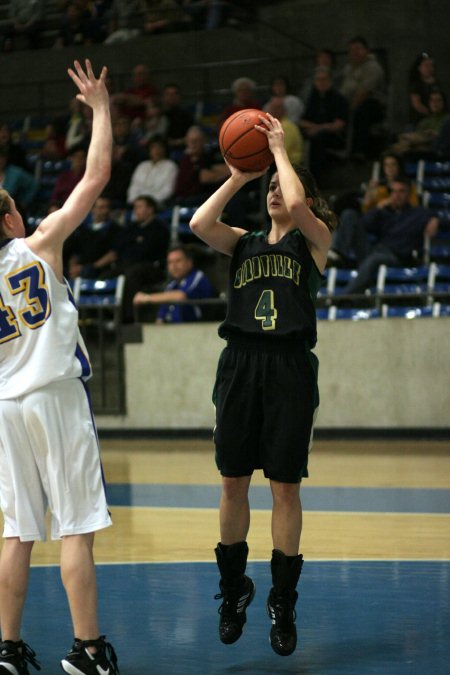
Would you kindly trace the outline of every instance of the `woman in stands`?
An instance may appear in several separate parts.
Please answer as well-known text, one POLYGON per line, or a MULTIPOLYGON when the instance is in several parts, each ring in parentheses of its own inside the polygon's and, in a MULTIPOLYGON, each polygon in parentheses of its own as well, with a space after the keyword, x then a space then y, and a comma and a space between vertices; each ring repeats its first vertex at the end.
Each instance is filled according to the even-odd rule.
POLYGON ((272 620, 271 646, 280 655, 290 655, 296 647, 295 606, 297 595, 296 587, 304 560, 299 550, 302 521, 300 482, 307 474, 308 453, 318 400, 317 379, 317 359, 311 350, 316 342, 316 319, 313 298, 321 283, 335 218, 319 195, 311 174, 302 167, 297 174, 288 160, 282 126, 276 118, 268 114, 256 128, 267 137, 276 165, 268 190, 267 207, 271 222, 270 231, 256 233, 229 226, 218 220, 229 200, 247 183, 265 173, 244 173, 230 166, 231 176, 196 212, 191 221, 192 231, 213 248, 231 257, 227 315, 218 332, 228 343, 220 358, 214 394, 217 416, 215 433, 216 461, 222 476, 222 494, 220 510, 221 541, 215 550, 220 574, 220 640, 228 645, 240 637, 246 618, 246 609, 255 594, 254 582, 245 574, 248 551, 246 540, 250 521, 248 491, 253 471, 262 468, 270 482, 273 498, 272 526, 273 548, 271 564, 273 586, 269 595, 267 607, 272 620))

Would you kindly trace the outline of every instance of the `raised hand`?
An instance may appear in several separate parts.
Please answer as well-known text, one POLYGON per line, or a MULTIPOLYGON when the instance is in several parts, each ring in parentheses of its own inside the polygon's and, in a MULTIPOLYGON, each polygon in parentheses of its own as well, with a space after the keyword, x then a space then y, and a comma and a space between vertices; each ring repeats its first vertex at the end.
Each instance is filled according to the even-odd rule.
POLYGON ((99 107, 105 105, 109 105, 109 95, 105 83, 107 72, 107 68, 103 66, 99 79, 95 78, 90 60, 86 58, 85 63, 85 71, 77 60, 73 61, 75 70, 69 68, 68 73, 80 92, 75 98, 81 102, 93 108, 99 107))

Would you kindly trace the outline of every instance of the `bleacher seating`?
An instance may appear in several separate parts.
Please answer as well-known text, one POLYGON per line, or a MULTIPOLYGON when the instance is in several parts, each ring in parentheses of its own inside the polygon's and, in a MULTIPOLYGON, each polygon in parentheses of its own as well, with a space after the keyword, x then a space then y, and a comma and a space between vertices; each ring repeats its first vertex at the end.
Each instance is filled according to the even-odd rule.
POLYGON ((385 265, 380 265, 378 272, 376 290, 377 300, 377 304, 398 305, 410 304, 412 299, 418 304, 426 305, 429 301, 430 283, 430 267, 425 265, 417 267, 389 267, 385 265))

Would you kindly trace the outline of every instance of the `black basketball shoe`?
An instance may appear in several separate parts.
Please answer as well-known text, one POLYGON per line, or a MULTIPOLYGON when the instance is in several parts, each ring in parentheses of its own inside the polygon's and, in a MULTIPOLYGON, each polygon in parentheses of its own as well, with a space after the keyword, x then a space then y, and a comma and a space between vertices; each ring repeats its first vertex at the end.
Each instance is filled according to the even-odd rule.
POLYGON ((254 598, 256 588, 254 582, 248 576, 244 575, 243 580, 237 585, 219 583, 221 592, 215 596, 215 599, 224 599, 218 611, 220 615, 219 630, 220 640, 225 644, 231 644, 238 640, 242 633, 243 626, 246 622, 246 609, 254 598))
POLYGON ((282 656, 287 656, 293 653, 297 644, 297 633, 295 624, 296 614, 294 607, 298 596, 296 590, 282 595, 277 595, 272 588, 269 594, 267 605, 267 610, 272 622, 272 627, 270 633, 270 642, 273 650, 278 654, 282 656))
POLYGON ((75 638, 72 648, 61 662, 61 666, 64 671, 70 675, 120 675, 117 663, 117 658, 114 650, 111 644, 106 641, 104 635, 96 640, 89 640, 83 641, 75 638), (95 647, 97 650, 95 654, 91 653, 87 647, 95 647))
POLYGON ((31 664, 37 670, 41 670, 40 665, 35 658, 36 654, 27 644, 22 641, 12 641, 6 640, 0 642, 0 674, 5 675, 29 675, 27 663, 31 664))

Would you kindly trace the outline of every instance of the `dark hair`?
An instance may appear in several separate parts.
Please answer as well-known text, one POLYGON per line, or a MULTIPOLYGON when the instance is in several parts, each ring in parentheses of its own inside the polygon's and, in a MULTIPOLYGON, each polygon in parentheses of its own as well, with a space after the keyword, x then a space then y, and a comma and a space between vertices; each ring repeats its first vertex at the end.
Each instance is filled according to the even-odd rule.
POLYGON ((154 136, 149 140, 148 145, 148 151, 154 145, 159 145, 163 147, 165 152, 165 154, 168 158, 169 152, 169 145, 167 141, 163 136, 158 134, 154 136))
POLYGON ((138 195, 133 201, 133 206, 136 201, 142 201, 146 202, 147 206, 152 207, 153 207, 156 214, 158 207, 157 203, 155 199, 149 195, 138 195))
MULTIPOLYGON (((408 187, 408 189, 411 189, 412 185, 412 183, 410 179, 405 175, 403 174, 398 175, 400 176, 395 177, 391 183, 399 183, 408 187)), ((391 189, 390 185, 388 189, 391 189)))
POLYGON ((318 55, 322 53, 326 54, 330 57, 331 63, 333 67, 336 65, 336 56, 334 51, 328 48, 320 48, 315 52, 314 59, 316 63, 318 55))
POLYGON ((412 82, 420 81, 420 76, 418 70, 419 67, 423 61, 430 60, 434 61, 434 59, 428 52, 424 51, 417 55, 412 64, 410 68, 409 75, 409 81, 412 82))
POLYGON ((363 46, 367 49, 369 48, 367 40, 362 36, 359 35, 354 37, 348 41, 348 45, 355 44, 359 44, 363 46))
POLYGON ((296 173, 300 180, 305 190, 305 195, 313 200, 311 211, 327 225, 328 229, 332 232, 337 228, 338 222, 336 214, 331 210, 327 202, 321 195, 314 177, 307 167, 300 166, 295 168, 296 173))
POLYGON ((271 87, 273 87, 274 83, 277 81, 282 81, 284 84, 286 88, 286 93, 290 93, 291 92, 291 88, 289 80, 287 76, 279 74, 279 75, 274 76, 271 81, 271 87))
POLYGON ((181 251, 184 255, 187 258, 193 262, 194 262, 194 256, 193 252, 189 246, 182 244, 174 244, 169 247, 167 255, 175 251, 181 251))

